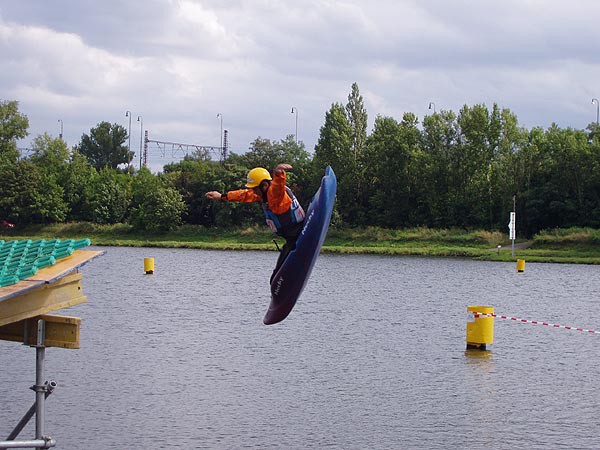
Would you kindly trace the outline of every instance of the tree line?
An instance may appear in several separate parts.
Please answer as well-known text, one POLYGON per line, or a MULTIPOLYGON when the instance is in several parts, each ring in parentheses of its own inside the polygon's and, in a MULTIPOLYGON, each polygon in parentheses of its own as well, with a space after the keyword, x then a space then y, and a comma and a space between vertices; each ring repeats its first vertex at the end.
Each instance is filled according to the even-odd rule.
POLYGON ((305 206, 317 188, 326 165, 332 165, 338 179, 338 193, 334 215, 335 224, 348 227, 372 225, 389 228, 415 227, 483 229, 506 231, 509 214, 516 203, 518 232, 531 235, 542 229, 577 226, 600 228, 600 126, 593 122, 584 130, 557 127, 527 129, 519 125, 516 115, 508 109, 480 104, 462 107, 458 112, 443 110, 420 119, 407 111, 400 121, 392 117, 377 116, 370 134, 367 129, 368 116, 358 85, 353 83, 346 104, 333 103, 327 112, 312 156, 292 134, 277 142, 258 136, 244 154, 231 153, 225 161, 213 161, 203 154, 188 155, 183 160, 165 165, 161 173, 153 174, 146 168, 136 171, 128 163, 133 155, 126 146, 127 132, 121 125, 102 122, 82 136, 80 143, 70 150, 62 139, 43 134, 34 139, 30 156, 20 157, 16 141, 27 136, 28 120, 19 110, 17 101, 0 101, 0 218, 24 226, 39 223, 86 221, 102 224, 129 223, 137 230, 156 231, 172 230, 184 223, 226 227, 247 225, 261 219, 261 208, 244 205, 214 203, 203 199, 204 192, 211 190, 225 191, 242 187, 248 170, 257 166, 271 169, 281 162, 291 163, 294 168, 289 174, 289 184, 305 206))

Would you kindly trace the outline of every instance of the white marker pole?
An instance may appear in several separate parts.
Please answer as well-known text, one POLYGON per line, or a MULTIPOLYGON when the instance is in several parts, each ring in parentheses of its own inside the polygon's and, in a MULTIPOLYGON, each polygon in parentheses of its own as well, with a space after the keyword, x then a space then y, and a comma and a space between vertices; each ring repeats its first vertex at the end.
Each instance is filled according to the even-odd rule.
POLYGON ((514 248, 516 236, 516 213, 514 212, 510 212, 510 220, 508 225, 509 231, 509 238, 511 239, 512 243, 512 255, 514 258, 514 248))

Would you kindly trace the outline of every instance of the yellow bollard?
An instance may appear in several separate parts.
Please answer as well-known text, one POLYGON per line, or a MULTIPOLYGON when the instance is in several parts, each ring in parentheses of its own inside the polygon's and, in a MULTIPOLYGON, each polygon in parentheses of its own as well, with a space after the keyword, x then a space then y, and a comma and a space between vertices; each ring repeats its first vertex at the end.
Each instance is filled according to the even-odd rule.
POLYGON ((153 274, 154 272, 154 258, 144 258, 144 270, 146 274, 153 274))
MULTIPOLYGON (((494 332, 494 317, 490 316, 484 317, 475 317, 473 322, 467 322, 466 337, 467 349, 475 349, 486 350, 486 345, 493 344, 494 332)), ((476 312, 488 315, 494 313, 494 307, 488 306, 468 306, 467 311, 474 313, 476 312)))
POLYGON ((521 259, 517 259, 517 270, 519 273, 524 272, 525 268, 525 260, 521 259))

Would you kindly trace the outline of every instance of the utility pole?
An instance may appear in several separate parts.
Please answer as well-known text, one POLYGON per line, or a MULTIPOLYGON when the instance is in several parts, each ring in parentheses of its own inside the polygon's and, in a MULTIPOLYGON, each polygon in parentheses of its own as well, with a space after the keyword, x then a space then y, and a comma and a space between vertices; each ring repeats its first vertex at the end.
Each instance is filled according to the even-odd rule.
POLYGON ((126 112, 126 117, 130 118, 129 119, 128 138, 129 139, 128 146, 128 164, 127 168, 129 174, 131 163, 131 113, 128 109, 126 112))
POLYGON ((143 168, 142 167, 142 152, 143 132, 143 120, 142 116, 138 116, 137 121, 140 122, 140 144, 139 169, 143 168))
POLYGON ((223 116, 221 113, 218 113, 216 118, 220 118, 220 139, 221 144, 220 146, 222 152, 223 150, 223 142, 224 138, 223 133, 223 116))
POLYGON ((294 114, 295 112, 295 141, 297 145, 298 143, 298 110, 296 107, 292 107, 291 109, 291 113, 294 114))

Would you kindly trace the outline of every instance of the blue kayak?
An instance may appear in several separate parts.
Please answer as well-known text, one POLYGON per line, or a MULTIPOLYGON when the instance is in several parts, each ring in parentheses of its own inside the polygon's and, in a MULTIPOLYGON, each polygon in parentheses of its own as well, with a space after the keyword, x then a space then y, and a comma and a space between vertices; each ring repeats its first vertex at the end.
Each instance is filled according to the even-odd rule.
POLYGON ((296 242, 296 248, 290 252, 273 278, 271 284, 271 301, 263 322, 268 325, 277 323, 285 319, 290 313, 303 290, 310 275, 327 233, 335 199, 337 183, 335 174, 331 167, 327 166, 324 177, 322 179, 320 187, 312 199, 307 210, 303 228, 296 242))

